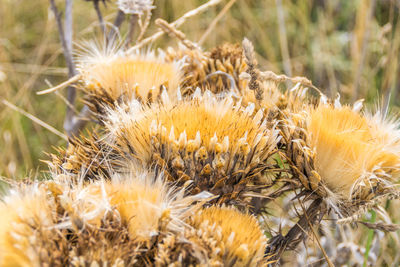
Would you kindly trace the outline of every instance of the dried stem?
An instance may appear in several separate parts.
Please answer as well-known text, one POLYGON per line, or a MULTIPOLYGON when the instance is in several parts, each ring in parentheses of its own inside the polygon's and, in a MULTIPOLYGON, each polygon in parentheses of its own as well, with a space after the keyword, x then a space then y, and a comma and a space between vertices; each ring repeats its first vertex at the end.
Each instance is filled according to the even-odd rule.
POLYGON ((271 71, 260 72, 261 79, 266 80, 271 80, 277 83, 285 82, 286 81, 290 81, 295 84, 299 83, 303 85, 311 88, 315 90, 320 94, 323 95, 323 94, 317 87, 313 85, 311 81, 304 77, 297 76, 295 77, 289 77, 285 75, 278 75, 271 71))
POLYGON ((151 17, 152 17, 152 13, 151 8, 150 10, 146 10, 146 17, 143 25, 140 24, 141 29, 140 32, 140 33, 137 39, 137 42, 141 40, 143 37, 150 23, 151 17))
MULTIPOLYGON (((213 6, 221 2, 223 0, 211 0, 206 3, 198 7, 197 8, 186 13, 181 17, 175 21, 169 24, 176 28, 180 26, 189 18, 205 11, 212 6, 213 6)), ((158 32, 151 36, 141 41, 141 42, 134 46, 129 49, 128 52, 131 52, 144 46, 152 42, 153 42, 162 36, 165 32, 163 31, 158 31, 158 32)))
POLYGON ((111 28, 108 35, 108 40, 113 41, 115 37, 117 34, 119 28, 122 24, 125 18, 125 14, 123 11, 119 10, 113 24, 113 28, 112 26, 111 28))
POLYGON ((127 39, 125 45, 128 46, 133 42, 133 38, 135 31, 136 27, 139 17, 137 14, 132 14, 130 18, 130 21, 128 34, 127 39))
MULTIPOLYGON (((68 75, 71 79, 66 82, 62 84, 54 89, 53 87, 51 91, 56 90, 65 87, 66 83, 71 84, 70 80, 75 80, 77 73, 75 67, 73 63, 72 52, 73 21, 72 10, 73 4, 73 0, 66 0, 65 9, 65 17, 64 26, 63 28, 61 17, 61 13, 59 12, 54 0, 50 0, 50 5, 51 9, 55 16, 57 27, 58 27, 59 37, 62 45, 64 57, 65 58, 68 70, 68 75)), ((67 105, 67 110, 65 119, 64 124, 64 128, 68 135, 71 136, 75 134, 85 125, 86 121, 79 118, 82 116, 87 116, 88 108, 84 107, 81 111, 79 117, 75 117, 75 110, 70 107, 74 105, 76 96, 76 90, 73 86, 68 86, 67 91, 67 95, 66 99, 72 105, 67 105)), ((45 92, 49 92, 47 89, 45 92)))
POLYGON ((67 136, 48 124, 44 122, 38 118, 29 113, 22 109, 9 102, 8 101, 3 99, 2 102, 5 105, 23 115, 44 128, 57 135, 65 140, 69 140, 67 136))
MULTIPOLYGON (((66 36, 64 32, 64 27, 63 29, 61 18, 61 14, 58 10, 57 6, 55 4, 54 0, 50 0, 50 6, 53 13, 55 17, 57 26, 58 27, 59 37, 62 45, 64 57, 66 61, 69 76, 71 77, 75 75, 75 69, 73 64, 72 55, 72 51, 68 48, 73 45, 70 41, 71 45, 70 46, 67 42, 66 36)), ((72 0, 66 0, 69 2, 72 0)), ((67 35, 70 36, 70 34, 67 35)))
POLYGON ((305 209, 303 204, 301 202, 301 207, 303 208, 304 214, 305 215, 308 222, 309 227, 314 236, 317 243, 322 252, 325 259, 326 260, 329 267, 334 267, 334 265, 327 254, 325 250, 321 244, 319 239, 314 229, 313 224, 309 218, 308 219, 307 213, 305 209))
POLYGON ((106 33, 106 29, 103 17, 99 6, 99 2, 97 1, 93 1, 94 6, 100 25, 101 29, 105 37, 106 33))
POLYGON ((77 82, 81 78, 81 74, 80 76, 79 74, 72 77, 68 80, 54 87, 44 90, 40 91, 35 94, 40 95, 42 95, 50 93, 56 91, 60 89, 62 89, 72 84, 73 83, 77 82))
POLYGON ((220 12, 213 20, 210 24, 207 29, 201 37, 198 43, 200 44, 198 45, 202 45, 208 36, 213 30, 217 24, 227 12, 233 5, 236 1, 237 0, 230 0, 224 7, 220 12))
POLYGON ((171 36, 175 37, 180 40, 183 45, 192 50, 196 49, 197 47, 197 45, 187 39, 184 33, 178 30, 173 26, 164 20, 162 19, 157 19, 155 22, 157 26, 167 33, 171 36))
POLYGON ((71 125, 72 125, 71 129, 68 133, 69 136, 76 136, 79 132, 86 124, 89 121, 88 118, 90 114, 90 110, 88 106, 86 104, 81 110, 78 116, 73 116, 72 118, 71 125))

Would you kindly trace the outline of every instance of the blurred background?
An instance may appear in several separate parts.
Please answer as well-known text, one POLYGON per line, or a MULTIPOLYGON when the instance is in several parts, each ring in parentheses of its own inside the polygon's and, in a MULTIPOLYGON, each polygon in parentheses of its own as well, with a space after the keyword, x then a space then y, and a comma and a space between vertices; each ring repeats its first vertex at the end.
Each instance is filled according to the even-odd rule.
MULTIPOLYGON (((245 36, 255 45, 261 69, 291 76, 305 76, 330 97, 339 93, 346 103, 365 97, 368 107, 383 106, 389 99, 392 113, 396 113, 400 102, 399 60, 400 34, 399 14, 400 2, 392 0, 356 0, 352 1, 344 0, 236 0, 205 40, 202 46, 206 50, 224 42, 240 43, 245 36)), ((60 95, 54 94, 39 96, 34 93, 47 88, 46 79, 53 85, 67 80, 67 72, 54 17, 49 8, 49 0, 0 0, 0 98, 5 99, 59 130, 63 132, 63 122, 65 114, 65 104, 60 95)), ((48 169, 40 160, 48 158, 44 152, 54 152, 53 146, 65 145, 65 141, 27 118, 0 103, 0 175, 8 178, 39 177, 48 169)), ((100 35, 100 28, 92 2, 74 0, 74 42, 78 43, 83 40, 100 35)), ((145 36, 149 36, 157 30, 154 24, 154 18, 162 18, 171 22, 190 10, 207 1, 201 0, 154 0, 153 20, 145 36)), ((214 19, 227 4, 227 0, 205 12, 189 19, 180 29, 194 42, 198 41, 214 19)), ((116 1, 108 1, 106 8, 103 4, 99 5, 107 22, 113 22, 117 12, 116 1)), ((177 46, 176 40, 165 36, 157 41, 152 47, 177 46)), ((64 1, 56 1, 59 8, 62 12, 64 1)), ((121 29, 122 36, 127 32, 126 26, 121 29)))

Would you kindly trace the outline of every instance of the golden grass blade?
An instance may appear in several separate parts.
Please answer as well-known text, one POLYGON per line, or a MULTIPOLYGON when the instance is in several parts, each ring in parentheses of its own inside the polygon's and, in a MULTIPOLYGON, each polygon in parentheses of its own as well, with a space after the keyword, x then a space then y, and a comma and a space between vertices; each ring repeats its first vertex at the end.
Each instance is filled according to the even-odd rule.
POLYGON ((199 45, 202 45, 208 36, 210 34, 217 24, 226 13, 233 5, 236 1, 237 0, 230 0, 220 12, 213 20, 210 24, 206 31, 204 32, 199 41, 198 40, 199 45))
POLYGON ((11 103, 6 100, 3 99, 2 102, 5 105, 21 114, 25 116, 31 120, 36 123, 65 140, 68 141, 68 140, 67 136, 48 124, 39 119, 31 114, 18 107, 11 103))
POLYGON ((78 81, 81 77, 81 75, 79 74, 72 77, 68 80, 54 87, 44 90, 40 91, 35 94, 40 95, 42 95, 50 93, 66 87, 73 83, 78 81))

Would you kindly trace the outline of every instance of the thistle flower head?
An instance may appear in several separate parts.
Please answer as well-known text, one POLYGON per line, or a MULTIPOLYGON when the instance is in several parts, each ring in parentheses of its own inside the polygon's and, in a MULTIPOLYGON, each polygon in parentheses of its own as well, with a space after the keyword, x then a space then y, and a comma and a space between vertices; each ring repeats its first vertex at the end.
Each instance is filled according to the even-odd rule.
POLYGON ((86 49, 89 51, 80 56, 78 62, 78 69, 81 73, 85 91, 88 95, 88 104, 98 109, 105 105, 112 105, 117 101, 125 100, 127 101, 133 98, 137 99, 145 103, 155 101, 159 96, 161 87, 176 89, 179 84, 181 76, 179 62, 166 62, 162 54, 157 55, 151 51, 144 53, 136 52, 128 54, 117 47, 108 44, 105 49, 100 49, 93 45, 88 45, 95 47, 86 49))
POLYGON ((217 266, 261 266, 264 262, 263 256, 266 246, 266 238, 261 229, 256 219, 251 215, 242 213, 232 208, 212 206, 199 211, 187 220, 192 228, 188 228, 180 235, 169 235, 160 242, 157 253, 155 257, 156 263, 160 265, 177 264, 191 264, 195 265, 210 264, 217 266))
POLYGON ((0 210, 2 214, 0 221, 0 266, 31 266, 31 264, 39 264, 42 260, 46 260, 51 263, 51 257, 45 250, 51 247, 57 237, 54 230, 54 224, 52 211, 54 204, 49 200, 44 188, 36 183, 12 189, 4 198, 0 205, 0 210), (41 235, 47 240, 38 240, 37 237, 41 235))
POLYGON ((191 95, 197 87, 201 87, 202 91, 208 90, 216 94, 232 90, 237 92, 245 88, 246 82, 238 76, 246 69, 246 64, 242 57, 242 50, 238 45, 228 44, 228 43, 217 47, 209 52, 204 52, 200 50, 191 50, 183 48, 177 49, 176 50, 169 48, 166 52, 166 56, 167 60, 172 62, 178 60, 182 60, 184 64, 181 71, 184 73, 181 85, 183 95, 191 95))
POLYGON ((238 261, 244 265, 251 265, 261 260, 263 256, 266 244, 266 238, 257 221, 252 215, 242 213, 232 208, 214 206, 202 210, 192 217, 191 224, 194 228, 202 230, 216 236, 222 244, 220 252, 225 257, 224 261, 228 265, 232 262, 238 261))
MULTIPOLYGON (((133 103, 119 109, 110 111, 107 126, 118 145, 128 154, 148 166, 156 165, 166 171, 170 179, 182 182, 193 179, 193 185, 197 191, 209 190, 213 193, 219 192, 224 183, 232 183, 232 191, 244 189, 246 181, 252 177, 259 175, 261 170, 265 170, 268 166, 266 159, 274 153, 278 139, 278 133, 274 128, 273 123, 265 120, 263 111, 254 112, 254 105, 250 105, 246 108, 242 108, 240 104, 234 105, 231 98, 220 100, 206 92, 203 96, 198 91, 192 100, 183 100, 174 105, 169 101, 166 93, 162 95, 163 102, 146 107, 133 103)), ((229 191, 228 195, 234 193, 229 191)))
MULTIPOLYGON (((195 199, 191 197, 184 197, 183 190, 176 190, 166 187, 166 184, 159 178, 154 178, 148 173, 119 176, 115 174, 110 181, 100 180, 89 185, 64 192, 60 197, 66 207, 70 207, 73 211, 72 213, 78 215, 83 225, 100 227, 102 222, 109 212, 116 212, 119 217, 122 224, 126 226, 131 238, 139 242, 145 242, 149 240, 160 232, 174 232, 181 231, 185 225, 183 221, 197 206, 192 204, 195 199)), ((73 223, 73 217, 69 217, 62 223, 63 227, 70 227, 73 223)))
POLYGON ((56 149, 59 154, 51 154, 51 160, 46 162, 54 175, 61 174, 66 174, 75 179, 75 180, 84 179, 91 179, 95 180, 101 177, 105 177, 109 178, 111 174, 122 168, 123 164, 123 156, 106 142, 103 138, 99 138, 100 134, 96 129, 92 129, 92 132, 88 133, 88 136, 81 134, 79 136, 71 137, 67 148, 60 147, 56 149))
POLYGON ((110 180, 98 180, 92 183, 77 183, 64 175, 55 176, 53 181, 28 184, 12 190, 0 205, 0 211, 4 212, 0 219, 0 246, 0 265, 5 266, 39 266, 44 263, 51 265, 69 265, 78 262, 85 265, 95 262, 101 265, 104 263, 133 262, 138 259, 140 250, 143 254, 154 236, 179 233, 187 228, 186 218, 192 215, 211 196, 206 194, 194 196, 184 196, 183 191, 167 187, 161 178, 156 178, 150 173, 144 173, 127 176, 115 176, 110 180))
POLYGON ((142 15, 142 14, 151 10, 155 8, 155 6, 153 6, 153 0, 118 0, 117 4, 120 10, 121 10, 126 14, 131 14, 142 15))
POLYGON ((358 192, 357 188, 362 188, 378 190, 380 184, 385 184, 385 181, 393 181, 399 174, 400 161, 399 138, 399 132, 394 125, 388 124, 373 118, 364 116, 348 107, 334 107, 330 105, 322 105, 311 110, 307 123, 307 129, 310 134, 310 139, 311 147, 315 152, 315 167, 322 180, 330 190, 339 195, 344 199, 349 199, 354 198, 354 194, 358 192), (387 127, 382 127, 385 123, 387 127))

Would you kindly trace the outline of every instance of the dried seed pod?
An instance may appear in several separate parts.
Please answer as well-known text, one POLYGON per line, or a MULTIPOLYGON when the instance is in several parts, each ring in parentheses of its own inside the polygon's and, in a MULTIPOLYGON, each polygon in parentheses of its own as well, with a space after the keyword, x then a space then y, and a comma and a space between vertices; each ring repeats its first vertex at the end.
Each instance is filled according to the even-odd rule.
POLYGON ((213 49, 209 52, 203 52, 199 50, 180 49, 174 50, 171 48, 166 51, 166 59, 172 62, 178 60, 183 59, 185 63, 182 69, 184 78, 182 81, 181 86, 183 95, 191 95, 198 86, 203 90, 209 90, 214 93, 219 93, 224 92, 230 89, 240 90, 245 87, 247 82, 239 77, 242 72, 246 70, 246 64, 243 59, 242 53, 242 48, 238 45, 226 43, 213 49))
POLYGON ((229 98, 220 100, 207 91, 203 96, 199 92, 194 94, 194 99, 181 101, 173 105, 167 100, 159 104, 154 104, 148 107, 143 107, 138 103, 130 103, 130 108, 124 107, 109 112, 107 127, 114 137, 117 145, 126 153, 131 154, 134 159, 149 167, 155 165, 175 181, 182 183, 190 177, 194 192, 206 190, 221 196, 217 201, 221 203, 237 198, 248 189, 251 180, 262 172, 272 166, 267 160, 276 152, 276 145, 279 140, 278 131, 273 128, 273 123, 264 121, 264 112, 260 110, 254 114, 254 105, 250 105, 246 108, 233 104, 233 100, 229 98))

